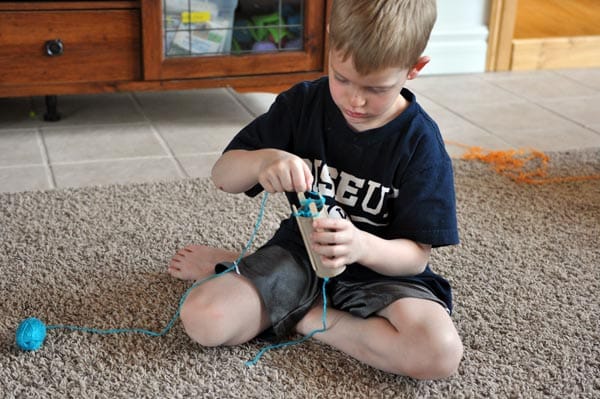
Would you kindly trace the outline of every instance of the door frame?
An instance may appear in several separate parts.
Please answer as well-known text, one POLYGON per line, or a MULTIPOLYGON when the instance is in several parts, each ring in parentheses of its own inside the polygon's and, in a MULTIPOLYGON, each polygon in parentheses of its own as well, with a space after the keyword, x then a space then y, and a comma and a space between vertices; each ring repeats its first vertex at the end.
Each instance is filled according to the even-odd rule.
POLYGON ((512 43, 516 21, 518 0, 492 0, 490 9, 489 28, 488 49, 486 67, 486 71, 507 71, 511 69, 512 47, 512 43))

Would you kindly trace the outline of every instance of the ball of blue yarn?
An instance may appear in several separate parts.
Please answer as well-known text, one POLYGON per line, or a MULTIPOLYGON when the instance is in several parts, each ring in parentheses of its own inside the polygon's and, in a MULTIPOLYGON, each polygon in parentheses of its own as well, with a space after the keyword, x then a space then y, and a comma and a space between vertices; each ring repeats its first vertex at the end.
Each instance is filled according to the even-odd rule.
POLYGON ((20 349, 27 351, 34 351, 40 348, 42 345, 46 335, 46 326, 42 321, 34 317, 30 317, 22 321, 19 325, 16 331, 16 343, 20 349))

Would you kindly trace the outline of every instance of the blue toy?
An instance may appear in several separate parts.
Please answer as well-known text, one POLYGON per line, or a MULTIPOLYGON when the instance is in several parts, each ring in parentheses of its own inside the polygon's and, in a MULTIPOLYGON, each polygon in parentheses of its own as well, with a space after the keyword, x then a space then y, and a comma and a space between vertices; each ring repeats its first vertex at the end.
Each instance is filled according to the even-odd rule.
POLYGON ((241 45, 245 45, 250 43, 253 41, 253 37, 248 27, 252 26, 250 22, 246 19, 240 18, 236 18, 234 23, 233 38, 241 45))
POLYGON ((289 25, 288 30, 291 33, 295 35, 300 35, 302 30, 302 18, 300 14, 292 14, 287 17, 287 25, 289 25))

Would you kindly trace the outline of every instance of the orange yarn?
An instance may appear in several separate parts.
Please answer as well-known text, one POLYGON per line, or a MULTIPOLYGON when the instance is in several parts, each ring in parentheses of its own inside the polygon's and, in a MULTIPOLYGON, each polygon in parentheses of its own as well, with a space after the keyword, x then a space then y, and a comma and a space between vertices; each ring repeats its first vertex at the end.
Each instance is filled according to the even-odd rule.
POLYGON ((564 182, 596 180, 600 179, 600 175, 553 177, 548 177, 548 167, 550 159, 547 155, 540 151, 534 150, 527 151, 523 150, 488 151, 476 146, 471 147, 459 143, 447 142, 447 144, 456 145, 467 149, 467 151, 462 157, 462 159, 469 160, 477 160, 493 166, 495 171, 500 174, 507 177, 516 182, 530 184, 539 184, 560 183, 564 182))

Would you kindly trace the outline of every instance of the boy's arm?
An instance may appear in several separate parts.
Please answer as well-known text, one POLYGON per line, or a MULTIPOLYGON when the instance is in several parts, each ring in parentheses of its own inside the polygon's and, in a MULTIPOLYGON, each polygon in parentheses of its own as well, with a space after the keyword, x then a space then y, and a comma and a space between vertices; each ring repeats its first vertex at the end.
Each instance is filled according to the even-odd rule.
POLYGON ((249 150, 231 150, 224 153, 213 166, 212 173, 212 179, 215 185, 224 191, 232 193, 241 193, 249 190, 258 183, 268 192, 272 193, 279 192, 301 192, 308 191, 312 185, 313 179, 311 172, 307 164, 300 157, 281 150, 267 148, 269 149, 249 150))
POLYGON ((414 275, 422 273, 427 265, 431 249, 430 245, 422 244, 406 239, 397 239, 387 240, 361 230, 355 227, 349 220, 328 218, 323 218, 314 220, 313 227, 314 231, 312 235, 313 250, 322 256, 323 266, 334 268, 357 262, 381 274, 392 276, 414 275))
POLYGON ((420 243, 407 239, 400 239, 386 240, 366 232, 362 232, 365 236, 363 245, 365 249, 362 259, 358 262, 368 267, 381 274, 398 276, 403 275, 414 275, 422 273, 428 264, 432 246, 420 243))

